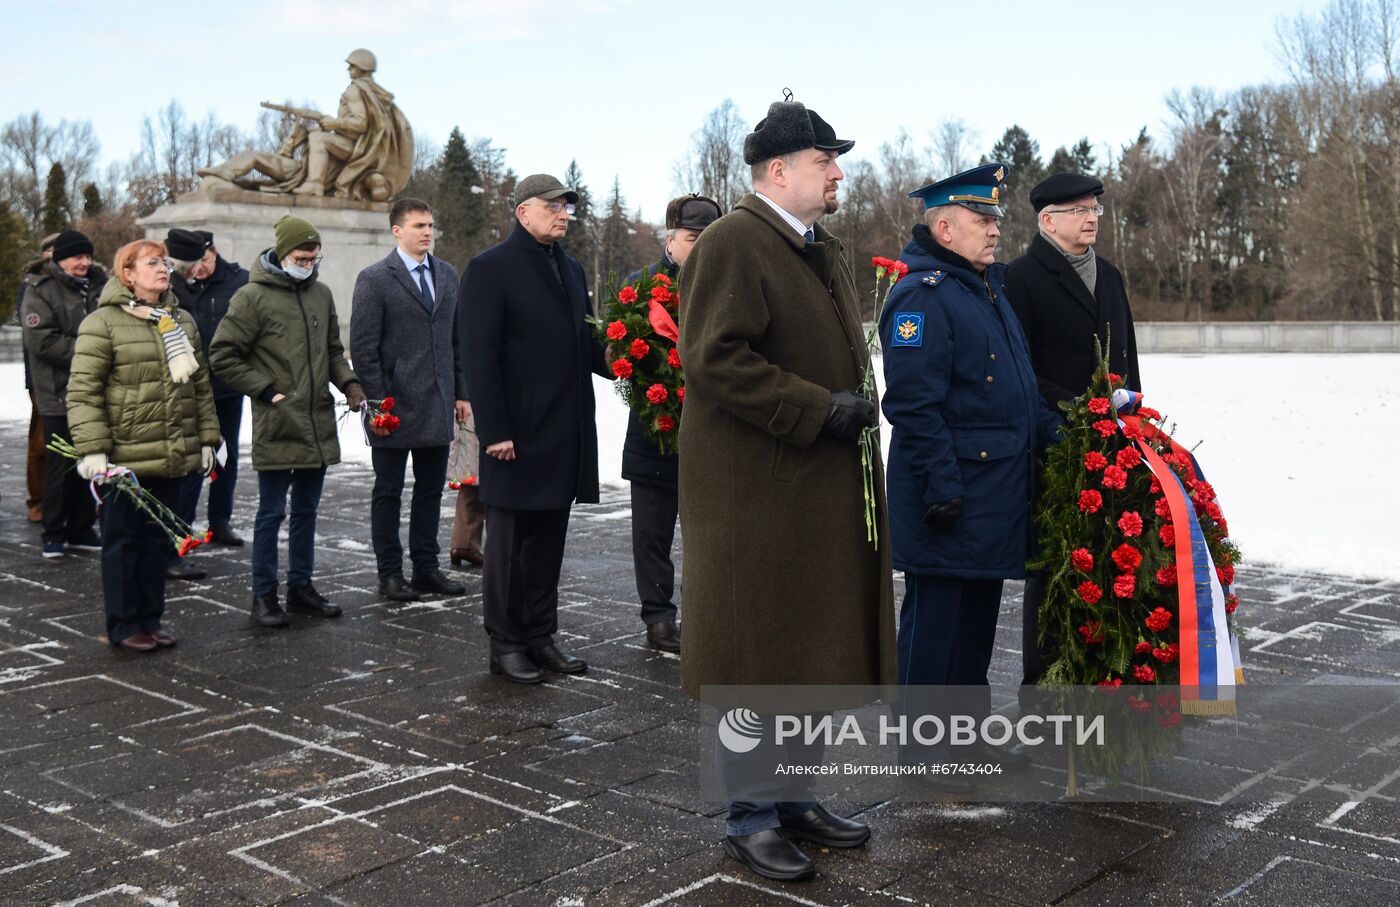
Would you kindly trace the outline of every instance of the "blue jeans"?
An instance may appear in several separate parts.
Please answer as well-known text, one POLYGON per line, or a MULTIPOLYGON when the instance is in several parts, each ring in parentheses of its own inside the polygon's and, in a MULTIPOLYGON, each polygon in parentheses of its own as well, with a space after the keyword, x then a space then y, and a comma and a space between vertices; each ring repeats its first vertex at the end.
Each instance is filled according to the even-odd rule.
POLYGON ((725 824, 726 834, 730 836, 744 836, 768 829, 779 827, 783 819, 795 818, 819 805, 816 801, 761 802, 727 801, 728 813, 725 824))
POLYGON ((289 531, 287 586, 309 584, 313 573, 316 518, 326 470, 322 467, 315 469, 275 470, 259 472, 259 506, 255 520, 252 553, 253 595, 262 595, 276 591, 278 586, 278 537, 280 526, 285 517, 289 489, 291 498, 291 517, 289 531))
POLYGON ((717 740, 716 747, 716 768, 726 793, 753 798, 744 800, 727 799, 726 835, 743 836, 780 826, 782 820, 796 817, 816 807, 812 785, 801 779, 779 779, 774 767, 780 763, 795 765, 819 765, 823 762, 825 747, 820 738, 809 745, 799 736, 778 744, 771 735, 774 722, 773 715, 760 716, 765 728, 762 742, 751 752, 737 755, 717 740), (776 799, 795 796, 799 799, 776 799), (772 797, 760 799, 766 794, 772 797))

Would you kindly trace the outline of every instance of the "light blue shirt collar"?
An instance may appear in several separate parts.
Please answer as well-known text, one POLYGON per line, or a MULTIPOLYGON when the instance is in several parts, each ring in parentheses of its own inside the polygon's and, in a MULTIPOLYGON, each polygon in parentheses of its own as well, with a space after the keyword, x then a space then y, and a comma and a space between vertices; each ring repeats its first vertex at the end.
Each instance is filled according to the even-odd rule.
POLYGON ((782 207, 776 202, 762 193, 755 190, 755 195, 769 205, 800 235, 805 236, 808 230, 813 228, 814 225, 809 225, 805 224, 782 207))
POLYGON ((420 264, 427 264, 429 268, 429 275, 432 276, 431 256, 426 255, 422 263, 416 261, 409 255, 396 245, 395 249, 409 273, 416 278, 416 270, 420 264))

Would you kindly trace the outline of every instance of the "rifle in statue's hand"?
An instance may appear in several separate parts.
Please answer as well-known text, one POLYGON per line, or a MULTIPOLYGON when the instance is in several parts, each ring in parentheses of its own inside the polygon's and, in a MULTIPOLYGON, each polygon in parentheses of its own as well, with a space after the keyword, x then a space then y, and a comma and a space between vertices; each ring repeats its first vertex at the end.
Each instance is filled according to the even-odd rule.
POLYGON ((263 108, 292 115, 319 123, 328 116, 313 109, 275 103, 264 101, 259 105, 263 108))

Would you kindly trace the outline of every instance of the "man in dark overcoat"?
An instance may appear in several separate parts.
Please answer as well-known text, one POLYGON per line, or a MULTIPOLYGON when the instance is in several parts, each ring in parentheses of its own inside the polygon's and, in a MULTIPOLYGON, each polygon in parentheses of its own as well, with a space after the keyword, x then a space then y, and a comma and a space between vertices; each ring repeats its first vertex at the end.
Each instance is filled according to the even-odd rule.
POLYGON ((481 450, 480 499, 487 507, 483 588, 485 629, 491 641, 490 671, 517 683, 539 683, 544 671, 572 674, 585 672, 586 662, 556 647, 558 586, 571 504, 599 501, 597 438, 592 373, 608 378, 603 348, 585 319, 591 313, 584 270, 560 245, 579 195, 551 176, 536 173, 519 181, 515 195, 517 224, 508 238, 472 259, 463 278, 459 316, 465 336, 467 387, 481 450))
MULTIPOLYGON (((1005 266, 993 262, 999 236, 999 192, 1010 166, 994 162, 912 192, 926 204, 925 218, 899 257, 910 270, 891 290, 880 321, 886 383, 883 407, 892 429, 888 487, 894 567, 906 573, 906 594, 899 616, 900 687, 986 687, 1004 578, 1024 578, 1032 531, 1031 515, 1037 452, 1052 440, 1061 421, 1040 398, 1024 337, 1003 290, 1005 266)), ((962 707, 988 713, 990 691, 962 707)), ((971 787, 963 779, 951 778, 942 786, 957 792, 971 787)))
MULTIPOLYGON (((680 636, 674 599, 675 571, 670 555, 678 513, 678 454, 661 452, 645 433, 635 410, 630 410, 622 457, 622 477, 629 482, 634 570, 648 646, 671 653, 680 652, 680 636)), ((649 275, 664 274, 674 281, 702 231, 723 214, 718 203, 707 197, 691 194, 673 199, 666 208, 665 245, 661 259, 650 267, 634 271, 624 279, 623 286, 635 284, 649 275)))
MULTIPOLYGON (((214 244, 213 233, 172 227, 164 239, 168 257, 173 263, 170 287, 184 309, 192 315, 197 325, 207 361, 209 347, 234 293, 248 282, 248 272, 239 265, 223 259, 214 244)), ((221 436, 225 449, 225 461, 217 469, 208 494, 208 525, 214 544, 240 547, 245 541, 232 530, 231 519, 238 469, 238 449, 244 396, 212 373, 210 377, 221 436)), ((198 472, 183 478, 175 511, 192 527, 196 519, 198 500, 204 484, 204 475, 198 472)), ((166 578, 191 580, 205 577, 206 571, 192 563, 190 558, 173 554, 167 565, 166 578)))
MULTIPOLYGON (((824 120, 798 102, 777 102, 744 142, 745 161, 753 168, 754 190, 701 235, 680 275, 680 356, 687 373, 687 393, 679 440, 681 524, 686 545, 683 572, 687 615, 681 661, 683 686, 695 698, 706 685, 882 684, 894 680, 893 610, 882 474, 874 474, 879 548, 867 539, 859 437, 878 422, 876 405, 858 392, 869 363, 856 287, 839 241, 817 221, 837 208, 838 156, 852 148, 824 120)), ((814 864, 792 841, 800 838, 835 847, 861 846, 869 837, 868 827, 834 815, 815 802, 731 802, 726 823, 726 852, 765 877, 784 879, 811 878, 814 864)))
MULTIPOLYGON (((1028 198, 1037 211, 1039 231, 1024 254, 1008 266, 1005 291, 1026 335, 1040 392, 1051 408, 1084 394, 1097 367, 1095 344, 1096 336, 1108 357, 1109 370, 1123 377, 1126 388, 1142 390, 1131 308, 1120 271, 1095 251, 1104 186, 1098 178, 1078 173, 1055 173, 1032 188, 1028 198)), ((1038 615, 1045 593, 1048 576, 1040 571, 1027 577, 1023 605, 1023 686, 1038 684, 1049 659, 1050 641, 1040 641, 1038 615)))
POLYGON ((434 222, 430 205, 418 198, 398 199, 390 209, 390 225, 397 246, 385 258, 359 272, 353 296, 349 348, 362 386, 369 400, 394 399, 392 414, 401 420, 395 430, 375 426, 369 414, 362 414, 372 451, 375 478, 371 508, 371 536, 377 563, 380 596, 396 601, 414 601, 423 593, 462 595, 466 586, 448 578, 440 568, 438 534, 441 504, 456 417, 466 420, 465 384, 456 332, 458 276, 451 264, 430 254, 434 222), (399 528, 405 469, 411 456, 414 478, 409 525, 409 554, 413 569, 412 582, 405 581, 399 528))

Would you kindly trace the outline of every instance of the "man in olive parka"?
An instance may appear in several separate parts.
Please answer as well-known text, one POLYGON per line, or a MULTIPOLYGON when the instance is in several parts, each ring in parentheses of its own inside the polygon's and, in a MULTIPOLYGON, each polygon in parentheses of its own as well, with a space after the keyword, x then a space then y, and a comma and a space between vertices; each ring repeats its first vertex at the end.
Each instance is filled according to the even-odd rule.
POLYGON ((277 597, 278 533, 290 491, 291 511, 286 600, 288 610, 326 617, 337 617, 342 610, 322 597, 312 586, 316 516, 326 469, 340 460, 334 399, 328 387, 333 384, 345 394, 351 410, 358 410, 365 397, 346 359, 331 291, 316 279, 322 241, 310 222, 285 214, 275 225, 276 244, 254 261, 248 284, 235 294, 210 346, 210 365, 223 382, 253 399, 252 465, 259 474, 259 507, 255 522, 252 556, 254 619, 263 626, 285 626, 288 619, 277 597))

